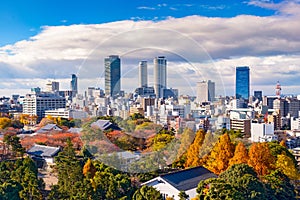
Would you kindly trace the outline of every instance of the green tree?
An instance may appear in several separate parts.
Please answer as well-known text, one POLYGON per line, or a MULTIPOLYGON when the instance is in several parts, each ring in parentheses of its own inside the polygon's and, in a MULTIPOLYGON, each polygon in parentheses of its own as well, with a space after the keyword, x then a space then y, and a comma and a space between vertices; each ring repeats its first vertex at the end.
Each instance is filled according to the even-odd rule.
POLYGON ((265 183, 265 187, 267 188, 267 195, 269 199, 284 200, 295 200, 296 198, 295 188, 294 187, 290 182, 289 178, 278 170, 274 170, 276 171, 273 171, 269 174, 263 177, 262 178, 265 183))
POLYGON ((196 191, 197 191, 198 195, 197 195, 199 200, 220 200, 225 199, 240 200, 244 200, 244 199, 240 191, 236 190, 233 186, 227 183, 222 179, 214 178, 209 179, 200 181, 196 191))
POLYGON ((8 145, 9 149, 12 150, 14 156, 19 155, 23 157, 23 155, 25 151, 25 150, 22 146, 20 142, 20 138, 18 136, 14 135, 6 134, 3 141, 8 145))
POLYGON ((154 188, 149 186, 145 186, 145 185, 143 186, 136 191, 133 196, 132 200, 163 200, 162 195, 154 188))
POLYGON ((234 164, 236 165, 232 165, 229 169, 224 172, 220 174, 219 178, 224 180, 229 184, 235 188, 236 190, 240 191, 241 195, 246 199, 258 199, 256 200, 265 199, 266 197, 266 192, 265 192, 263 183, 259 180, 256 173, 253 168, 249 166, 246 164, 234 164))

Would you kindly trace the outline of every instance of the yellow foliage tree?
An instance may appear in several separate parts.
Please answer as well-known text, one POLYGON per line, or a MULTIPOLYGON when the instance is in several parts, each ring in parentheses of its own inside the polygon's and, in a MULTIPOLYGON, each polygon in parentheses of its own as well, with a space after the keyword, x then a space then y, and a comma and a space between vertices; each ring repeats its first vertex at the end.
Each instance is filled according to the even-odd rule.
POLYGON ((298 180, 300 179, 300 175, 298 170, 295 165, 292 159, 284 153, 279 155, 278 154, 276 164, 276 168, 280 170, 287 176, 292 180, 298 180))
POLYGON ((186 168, 193 167, 195 167, 201 165, 200 151, 201 146, 203 143, 205 137, 205 133, 203 129, 197 131, 195 138, 193 142, 188 149, 187 154, 187 159, 185 165, 186 168))
POLYGON ((236 164, 240 164, 244 163, 247 164, 249 159, 248 152, 245 146, 242 142, 239 142, 235 149, 235 150, 233 158, 231 158, 229 162, 229 166, 236 164))
POLYGON ((206 167, 210 170, 216 174, 219 174, 224 171, 229 167, 229 163, 230 159, 234 156, 234 152, 235 148, 233 143, 232 143, 228 134, 229 133, 226 133, 220 137, 218 142, 216 143, 208 157, 205 167, 206 167))
POLYGON ((84 176, 88 176, 88 178, 93 178, 95 176, 96 170, 95 166, 93 164, 91 159, 88 159, 83 168, 83 172, 84 176))
POLYGON ((275 159, 273 155, 271 153, 269 147, 267 143, 253 143, 250 148, 249 153, 249 158, 248 162, 249 166, 253 167, 257 173, 258 175, 263 176, 269 174, 271 170, 273 170, 275 166, 275 159))
POLYGON ((193 130, 189 129, 185 129, 183 133, 182 132, 180 140, 180 144, 177 154, 177 158, 181 157, 184 153, 185 154, 192 143, 194 139, 195 136, 195 132, 193 130))
POLYGON ((11 119, 10 119, 6 117, 1 117, 0 120, 0 129, 4 129, 12 125, 10 124, 12 123, 11 119))

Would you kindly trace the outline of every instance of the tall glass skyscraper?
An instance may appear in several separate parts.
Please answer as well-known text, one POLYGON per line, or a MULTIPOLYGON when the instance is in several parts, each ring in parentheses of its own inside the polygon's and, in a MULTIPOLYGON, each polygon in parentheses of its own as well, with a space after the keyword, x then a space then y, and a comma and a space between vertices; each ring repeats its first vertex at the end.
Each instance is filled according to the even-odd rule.
POLYGON ((76 95, 78 91, 78 85, 77 81, 78 79, 76 75, 74 74, 72 74, 72 78, 70 86, 71 88, 73 98, 75 95, 76 97, 76 95))
POLYGON ((249 99, 250 81, 250 70, 248 66, 244 66, 242 67, 236 67, 236 98, 238 99, 240 98, 249 99))
POLYGON ((148 86, 148 82, 147 61, 140 61, 139 64, 139 87, 146 87, 148 86))
POLYGON ((158 57, 154 58, 154 87, 155 93, 157 98, 162 98, 163 96, 163 91, 167 86, 167 61, 165 57, 163 56, 158 57))
POLYGON ((105 95, 109 95, 113 97, 119 94, 120 94, 121 85, 120 82, 120 74, 121 76, 120 66, 121 64, 120 59, 118 55, 110 55, 110 56, 104 59, 105 69, 105 95))

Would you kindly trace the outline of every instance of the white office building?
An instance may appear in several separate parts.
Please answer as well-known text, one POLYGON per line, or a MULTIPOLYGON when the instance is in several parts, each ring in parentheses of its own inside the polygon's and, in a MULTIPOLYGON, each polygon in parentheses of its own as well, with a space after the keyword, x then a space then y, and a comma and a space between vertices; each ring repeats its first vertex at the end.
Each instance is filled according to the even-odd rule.
POLYGON ((268 123, 270 124, 264 123, 251 123, 251 141, 254 142, 269 142, 278 140, 277 136, 274 133, 274 123, 268 123))
POLYGON ((44 93, 31 94, 27 94, 23 101, 23 114, 35 115, 38 116, 38 120, 41 120, 44 116, 45 118, 45 111, 48 110, 54 110, 60 108, 65 108, 66 106, 66 99, 53 93, 52 93, 42 92, 44 93))
POLYGON ((70 110, 63 108, 58 108, 60 109, 50 110, 46 110, 45 112, 45 116, 60 117, 60 118, 71 119, 84 119, 88 117, 88 113, 84 111, 74 110, 70 110))
POLYGON ((215 97, 215 83, 210 80, 206 81, 197 82, 197 101, 200 102, 210 102, 214 101, 215 97))

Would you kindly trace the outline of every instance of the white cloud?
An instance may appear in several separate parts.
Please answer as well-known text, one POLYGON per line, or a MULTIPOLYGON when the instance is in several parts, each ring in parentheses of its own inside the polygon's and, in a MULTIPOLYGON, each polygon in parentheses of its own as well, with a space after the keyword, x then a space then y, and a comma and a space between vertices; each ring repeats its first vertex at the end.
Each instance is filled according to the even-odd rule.
POLYGON ((139 6, 138 8, 137 6, 137 9, 144 10, 156 10, 156 8, 154 7, 143 6, 139 6))
MULTIPOLYGON (((234 67, 240 65, 247 65, 251 66, 252 89, 258 90, 263 87, 269 93, 273 92, 273 86, 279 79, 283 85, 290 85, 289 90, 295 90, 300 93, 299 66, 300 56, 300 16, 294 15, 291 10, 299 4, 292 4, 285 3, 280 9, 286 11, 290 15, 278 15, 266 17, 243 15, 231 18, 213 18, 198 16, 192 16, 181 18, 168 18, 161 21, 138 21, 128 20, 101 24, 58 26, 45 26, 40 33, 27 40, 23 40, 13 44, 0 47, 0 70, 5 73, 0 73, 0 79, 4 81, 16 81, 11 87, 30 88, 33 84, 22 86, 22 79, 38 80, 31 82, 42 84, 41 79, 54 78, 61 80, 69 78, 71 73, 77 73, 81 81, 81 89, 85 88, 90 84, 103 87, 103 80, 98 78, 103 76, 103 60, 106 55, 117 54, 122 57, 122 69, 124 73, 128 72, 122 83, 125 88, 133 87, 129 80, 137 74, 137 64, 139 60, 145 59, 152 63, 153 56, 166 55, 169 62, 168 72, 170 85, 184 90, 184 85, 192 86, 201 79, 211 79, 217 82, 220 93, 233 94, 234 80, 234 67)), ((0 83, 0 89, 7 87, 0 83)))

